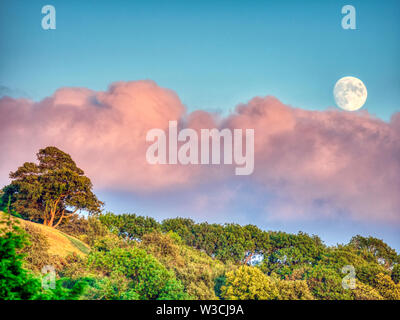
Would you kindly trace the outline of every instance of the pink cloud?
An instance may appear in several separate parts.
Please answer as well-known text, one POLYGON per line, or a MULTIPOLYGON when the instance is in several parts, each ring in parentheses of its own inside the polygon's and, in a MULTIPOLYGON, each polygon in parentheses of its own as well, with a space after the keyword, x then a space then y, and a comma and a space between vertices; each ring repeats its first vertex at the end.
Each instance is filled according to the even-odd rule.
POLYGON ((290 218, 294 215, 307 217, 311 213, 317 212, 322 216, 331 216, 341 212, 357 219, 373 219, 399 222, 400 216, 400 151, 399 114, 395 115, 389 124, 372 117, 367 113, 354 113, 335 111, 308 111, 289 107, 284 105, 274 98, 254 98, 247 105, 238 107, 238 114, 231 117, 230 122, 234 127, 243 127, 254 126, 256 131, 256 173, 253 178, 264 187, 266 191, 274 193, 277 198, 276 202, 269 205, 272 215, 275 211, 280 217, 285 216, 290 218))
MULTIPOLYGON (((165 189, 179 197, 179 189, 196 191, 197 186, 220 183, 232 186, 232 190, 237 190, 236 185, 245 185, 269 196, 265 204, 269 216, 288 219, 305 219, 346 215, 353 219, 400 222, 400 113, 396 113, 388 123, 371 116, 366 112, 351 113, 332 110, 322 111, 308 111, 287 106, 272 97, 257 97, 245 104, 239 105, 234 113, 225 118, 203 111, 188 112, 178 97, 173 91, 160 87, 152 81, 116 82, 103 92, 98 92, 83 88, 61 88, 51 96, 39 102, 5 97, 0 100, 0 182, 6 185, 8 173, 24 162, 34 160, 34 155, 39 149, 48 145, 54 145, 68 152, 91 178, 96 188, 122 190, 137 193, 150 193, 165 189), (253 175, 246 177, 236 177, 231 166, 210 166, 148 165, 145 156, 149 144, 145 140, 147 131, 154 128, 167 129, 169 120, 177 120, 181 127, 189 127, 198 130, 205 128, 245 128, 255 129, 255 169, 253 175)), ((216 196, 208 197, 204 195, 197 199, 202 208, 211 203, 216 206, 216 196)), ((238 193, 224 189, 225 202, 238 193)))

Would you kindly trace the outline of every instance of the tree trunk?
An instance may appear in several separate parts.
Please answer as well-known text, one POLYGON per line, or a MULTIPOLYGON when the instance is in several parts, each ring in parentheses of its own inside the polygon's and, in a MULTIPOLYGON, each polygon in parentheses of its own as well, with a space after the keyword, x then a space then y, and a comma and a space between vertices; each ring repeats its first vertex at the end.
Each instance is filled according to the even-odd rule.
POLYGON ((53 224, 54 220, 57 210, 57 208, 58 204, 63 196, 62 194, 56 201, 51 211, 50 212, 50 222, 49 220, 48 226, 53 227, 53 224))
POLYGON ((54 226, 55 229, 59 224, 60 224, 64 217, 65 209, 62 211, 62 214, 59 220, 54 226))

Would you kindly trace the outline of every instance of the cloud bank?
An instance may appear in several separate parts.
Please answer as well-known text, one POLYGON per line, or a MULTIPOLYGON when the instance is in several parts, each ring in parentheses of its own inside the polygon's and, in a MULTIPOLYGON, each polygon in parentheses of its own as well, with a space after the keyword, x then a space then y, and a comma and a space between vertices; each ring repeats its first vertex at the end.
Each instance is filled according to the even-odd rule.
MULTIPOLYGON (((119 190, 147 196, 161 191, 179 199, 181 191, 192 192, 194 200, 197 190, 218 185, 225 185, 220 203, 236 197, 240 199, 240 188, 253 191, 260 195, 257 201, 265 203, 265 214, 278 219, 311 219, 325 217, 347 217, 354 220, 400 223, 400 113, 396 113, 388 123, 374 117, 365 112, 350 113, 337 110, 309 111, 288 106, 273 97, 256 97, 245 104, 238 105, 235 112, 226 117, 200 110, 189 113, 174 91, 160 87, 152 81, 115 82, 105 91, 95 91, 84 88, 61 88, 51 96, 38 102, 7 97, 0 98, 0 184, 8 183, 8 173, 26 161, 33 161, 35 153, 44 146, 53 145, 69 153, 92 180, 96 189, 119 190), (145 155, 149 144, 145 139, 147 131, 154 128, 167 129, 170 120, 177 120, 181 128, 191 128, 198 130, 205 128, 255 129, 255 169, 251 176, 238 177, 231 166, 167 165, 148 165, 145 155)), ((207 197, 192 204, 207 209, 207 197)), ((217 195, 213 193, 211 202, 215 208, 217 195)))

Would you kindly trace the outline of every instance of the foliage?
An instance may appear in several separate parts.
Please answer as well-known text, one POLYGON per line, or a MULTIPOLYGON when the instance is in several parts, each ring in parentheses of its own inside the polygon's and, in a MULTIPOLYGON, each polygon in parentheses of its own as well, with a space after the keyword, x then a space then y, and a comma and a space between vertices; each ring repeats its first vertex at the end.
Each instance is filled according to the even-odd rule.
POLYGON ((124 238, 131 240, 140 239, 144 234, 159 230, 159 224, 153 218, 147 217, 138 216, 134 214, 128 214, 116 215, 112 213, 107 213, 100 216, 99 219, 110 231, 115 233, 124 238))
POLYGON ((380 273, 381 274, 378 274, 375 280, 375 287, 382 297, 389 300, 400 300, 400 286, 395 284, 390 277, 390 276, 380 273))
MULTIPOLYGON (((373 285, 376 275, 380 273, 387 273, 388 271, 383 265, 379 263, 375 256, 363 249, 358 249, 351 245, 343 246, 339 245, 338 247, 330 248, 324 254, 320 262, 321 265, 325 265, 338 272, 346 265, 350 265, 354 267, 357 279, 363 283, 369 285, 373 285)), ((343 278, 343 273, 339 275, 343 278)))
POLYGON ((226 284, 221 287, 221 295, 224 299, 255 300, 261 299, 266 300, 280 299, 281 300, 313 300, 314 298, 309 289, 306 281, 302 280, 281 280, 275 276, 267 276, 256 267, 242 266, 234 271, 227 273, 225 282, 226 284))
POLYGON ((226 284, 221 289, 221 298, 229 300, 273 300, 279 298, 279 290, 273 280, 255 267, 242 266, 237 269, 226 274, 226 284))
POLYGON ((26 234, 19 227, 12 223, 12 219, 8 221, 3 218, 1 222, 0 236, 0 300, 9 300, 32 299, 38 294, 39 281, 31 276, 23 267, 23 255, 17 252, 28 244, 26 234))
POLYGON ((84 289, 84 283, 78 282, 72 289, 64 288, 62 280, 57 280, 55 290, 50 289, 46 290, 42 289, 41 281, 23 268, 23 254, 18 252, 29 244, 26 233, 14 223, 11 218, 7 220, 3 219, 0 222, 1 227, 0 230, 0 300, 25 300, 36 299, 46 300, 77 299, 82 293, 84 289))
POLYGON ((306 281, 304 280, 277 280, 276 282, 279 292, 279 300, 313 300, 314 298, 310 291, 306 281))
POLYGON ((356 285, 355 289, 351 291, 352 295, 355 300, 383 300, 383 298, 376 289, 370 286, 359 281, 356 281, 356 285))
POLYGON ((86 283, 82 281, 78 281, 70 288, 66 287, 65 284, 69 279, 60 279, 56 281, 54 289, 41 290, 35 297, 35 300, 78 300, 82 296, 84 291, 86 287, 86 283))
POLYGON ((267 232, 262 231, 254 225, 241 226, 237 224, 227 224, 223 225, 203 223, 196 224, 193 220, 184 218, 176 218, 174 219, 167 219, 163 221, 161 227, 164 232, 172 231, 178 234, 187 245, 203 251, 209 255, 225 262, 227 261, 238 262, 242 261, 248 252, 267 252, 269 247, 269 236, 267 232))
POLYGON ((72 287, 76 285, 76 283, 85 283, 85 289, 80 299, 91 300, 138 300, 140 297, 138 293, 134 289, 130 288, 130 281, 126 278, 113 275, 112 277, 97 277, 93 275, 89 275, 87 276, 83 276, 76 279, 71 278, 67 278, 65 282, 68 287, 72 287))
POLYGON ((28 162, 25 163, 14 172, 10 172, 11 184, 3 189, 3 203, 5 199, 11 199, 12 207, 24 217, 30 220, 41 222, 49 226, 58 226, 64 219, 72 213, 69 209, 73 209, 73 214, 79 210, 85 210, 91 213, 99 213, 102 204, 92 192, 92 184, 89 178, 85 176, 83 170, 77 167, 75 163, 69 155, 60 150, 55 147, 49 147, 39 150, 37 157, 39 164, 28 162))
POLYGON ((222 275, 229 267, 217 260, 211 258, 206 254, 182 244, 179 236, 175 233, 170 232, 167 234, 156 232, 144 235, 140 247, 153 255, 167 268, 175 273, 177 278, 181 281, 189 295, 194 298, 204 300, 217 299, 214 289, 214 282, 216 278, 222 275))
POLYGON ((96 241, 103 238, 109 234, 107 227, 103 224, 102 224, 98 218, 89 216, 88 218, 77 216, 79 215, 74 215, 67 220, 57 228, 65 233, 78 238, 82 241, 86 243, 90 246, 94 245, 96 241))
POLYGON ((400 264, 396 264, 393 268, 391 274, 391 279, 397 284, 399 284, 400 282, 400 264))
POLYGON ((307 283, 313 295, 316 299, 327 300, 351 300, 351 290, 347 290, 342 287, 342 277, 345 275, 339 274, 339 270, 335 269, 328 265, 317 265, 308 271, 306 275, 307 283))
POLYGON ((91 246, 87 256, 71 255, 61 259, 48 253, 48 244, 40 229, 28 224, 23 226, 33 242, 27 244, 25 231, 9 226, 8 232, 2 231, 0 252, 5 258, 1 260, 0 287, 4 299, 97 299, 101 300, 174 299, 220 299, 343 300, 365 300, 400 299, 398 254, 381 240, 373 238, 354 237, 349 244, 326 247, 318 237, 303 233, 291 234, 280 232, 263 231, 252 225, 194 223, 192 219, 180 218, 164 220, 161 224, 152 218, 133 215, 116 215, 108 213, 104 215, 83 217, 74 214, 64 221, 57 227, 70 235, 73 240, 80 239, 91 246), (40 285, 40 279, 25 269, 38 273, 45 264, 55 265, 58 273, 62 278, 57 280, 55 290, 43 290, 40 285), (345 275, 341 270, 348 265, 355 267, 355 289, 343 289, 342 281, 345 275), (262 253, 265 258, 262 264, 256 267, 248 266, 245 258, 255 253, 262 253), (14 259, 9 259, 5 251, 14 259))
POLYGON ((109 251, 99 251, 91 253, 88 258, 88 266, 92 269, 114 279, 121 279, 129 282, 129 289, 137 293, 140 299, 183 299, 187 297, 180 282, 176 280, 172 272, 169 272, 158 260, 141 249, 135 248, 124 249, 120 248, 115 248, 109 251))
POLYGON ((309 235, 300 232, 296 235, 279 232, 271 233, 270 238, 270 256, 265 260, 261 266, 261 269, 268 274, 276 273, 283 278, 289 277, 295 269, 315 265, 321 260, 327 250, 319 238, 315 236, 311 237, 309 235))
POLYGON ((383 240, 372 237, 368 237, 368 238, 357 235, 351 239, 349 245, 354 247, 359 250, 365 250, 370 253, 376 258, 378 262, 390 268, 394 264, 400 262, 400 258, 397 254, 395 250, 382 241, 383 240))
POLYGON ((222 292, 221 288, 226 285, 226 276, 224 275, 220 275, 222 276, 217 277, 214 282, 214 289, 215 295, 219 298, 221 298, 222 292))

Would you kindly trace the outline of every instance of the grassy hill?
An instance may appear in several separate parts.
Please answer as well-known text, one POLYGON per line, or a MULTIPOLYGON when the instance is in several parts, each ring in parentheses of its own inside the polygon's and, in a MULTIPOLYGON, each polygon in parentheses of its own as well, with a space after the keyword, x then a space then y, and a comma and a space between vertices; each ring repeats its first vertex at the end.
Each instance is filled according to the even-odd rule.
MULTIPOLYGON (((64 258, 70 254, 75 253, 81 256, 88 254, 90 250, 90 247, 81 241, 56 229, 40 224, 14 217, 11 218, 18 221, 21 227, 28 227, 28 229, 32 229, 46 237, 48 241, 49 246, 48 253, 52 255, 56 255, 64 258)), ((1 216, 6 214, 4 212, 0 212, 1 216)))
POLYGON ((21 249, 24 268, 40 279, 44 266, 53 266, 66 289, 77 283, 85 284, 85 291, 80 293, 82 299, 178 299, 189 298, 197 300, 232 299, 269 299, 374 300, 381 299, 400 300, 399 265, 400 258, 396 252, 380 239, 355 236, 349 244, 332 247, 325 246, 318 237, 303 233, 293 234, 263 231, 254 226, 224 225, 197 223, 189 219, 180 218, 168 219, 160 223, 151 218, 132 214, 116 215, 110 213, 99 217, 81 218, 69 221, 69 228, 60 230, 7 215, 0 211, 0 216, 13 219, 30 235, 30 243, 21 249), (269 257, 257 266, 249 266, 242 262, 247 249, 263 253, 269 257), (356 290, 348 290, 343 287, 343 266, 354 266, 356 290))

